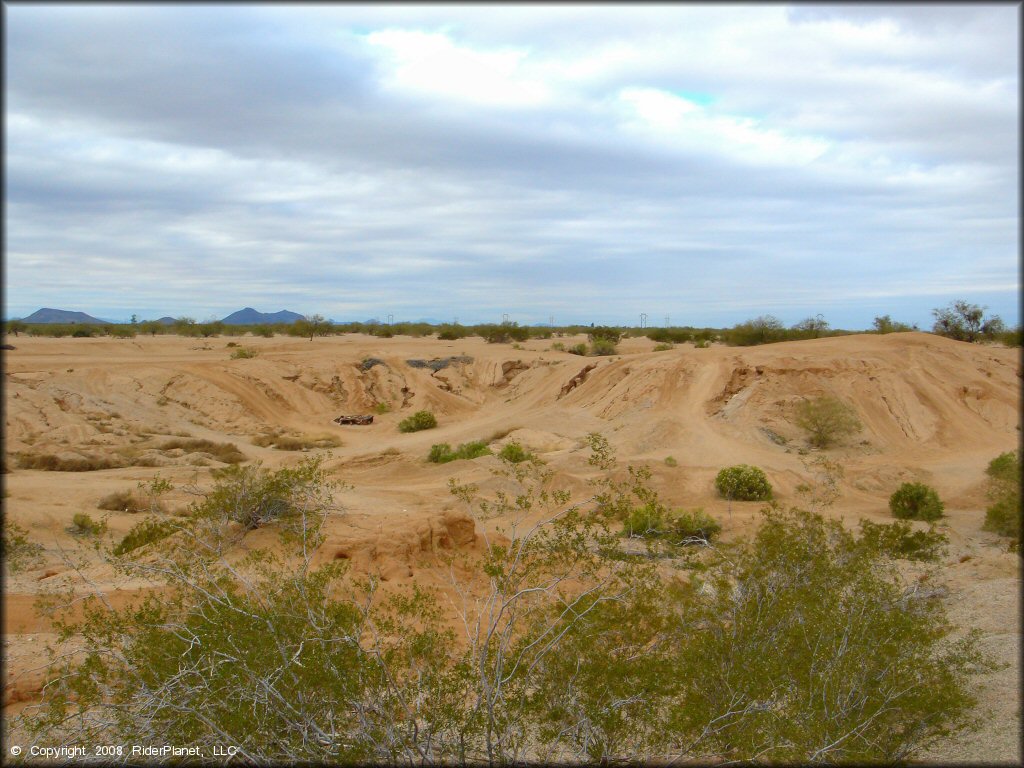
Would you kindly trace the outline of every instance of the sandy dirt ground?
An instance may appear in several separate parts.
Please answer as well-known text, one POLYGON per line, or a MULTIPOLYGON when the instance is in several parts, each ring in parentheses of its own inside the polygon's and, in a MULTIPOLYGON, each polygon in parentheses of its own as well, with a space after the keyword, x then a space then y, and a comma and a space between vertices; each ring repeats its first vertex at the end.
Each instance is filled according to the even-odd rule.
MULTIPOLYGON (((536 452, 567 486, 582 489, 592 472, 583 438, 592 431, 607 436, 621 463, 649 465, 655 487, 669 505, 703 508, 722 522, 726 538, 747 534, 756 527, 758 503, 727 503, 715 495, 712 479, 721 467, 744 462, 764 468, 782 504, 797 504, 796 486, 810 478, 807 462, 822 452, 805 449, 804 433, 793 424, 793 406, 804 397, 831 394, 855 405, 865 429, 844 445, 825 452, 845 466, 841 499, 825 513, 855 527, 857 520, 890 521, 887 498, 903 481, 920 480, 935 486, 948 507, 943 523, 952 543, 941 565, 950 614, 960 627, 981 629, 985 647, 1005 667, 975 679, 982 727, 977 733, 938 745, 924 760, 970 762, 1020 762, 1019 618, 1020 558, 1007 551, 1007 541, 982 530, 986 463, 1020 444, 1021 359, 1018 350, 960 343, 920 333, 840 337, 744 348, 680 346, 661 352, 646 338, 624 340, 613 357, 585 358, 552 349, 553 341, 570 347, 585 337, 491 345, 476 337, 454 341, 357 335, 310 339, 139 337, 132 340, 9 338, 16 349, 4 352, 5 513, 45 549, 41 565, 6 579, 4 597, 5 713, 12 714, 38 698, 44 678, 40 665, 51 628, 32 608, 36 596, 50 585, 77 578, 61 557, 81 542, 68 531, 75 513, 107 518, 110 536, 119 538, 139 520, 138 514, 97 510, 99 499, 160 475, 178 486, 210 484, 208 470, 223 465, 207 452, 163 448, 171 439, 203 439, 235 445, 248 458, 272 468, 294 464, 303 454, 253 443, 266 434, 340 440, 325 466, 350 488, 337 496, 347 512, 331 520, 322 558, 345 557, 357 568, 397 583, 431 580, 432 552, 474 548, 501 520, 473 521, 446 490, 449 477, 487 487, 498 460, 492 456, 435 466, 425 460, 432 443, 485 440, 495 449, 514 439, 536 452), (18 468, 18 455, 112 462, 122 466, 83 473, 18 468), (403 435, 396 424, 420 408, 435 412, 439 427, 403 435), (381 402, 391 407, 368 426, 338 426, 331 421, 341 414, 372 413, 381 402), (229 341, 256 351, 254 358, 233 359, 229 341), (408 360, 437 361, 425 368, 408 360)), ((85 572, 113 601, 133 592, 98 563, 85 572)), ((176 490, 167 503, 183 507, 189 500, 176 490)))

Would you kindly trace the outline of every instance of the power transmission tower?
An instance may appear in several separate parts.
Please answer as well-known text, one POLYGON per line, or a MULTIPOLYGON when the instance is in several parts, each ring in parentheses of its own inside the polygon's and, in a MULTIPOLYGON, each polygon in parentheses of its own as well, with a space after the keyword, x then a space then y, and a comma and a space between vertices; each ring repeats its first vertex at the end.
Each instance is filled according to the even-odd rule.
POLYGON ((646 313, 641 313, 640 316, 640 328, 642 329, 646 327, 647 315, 646 313))

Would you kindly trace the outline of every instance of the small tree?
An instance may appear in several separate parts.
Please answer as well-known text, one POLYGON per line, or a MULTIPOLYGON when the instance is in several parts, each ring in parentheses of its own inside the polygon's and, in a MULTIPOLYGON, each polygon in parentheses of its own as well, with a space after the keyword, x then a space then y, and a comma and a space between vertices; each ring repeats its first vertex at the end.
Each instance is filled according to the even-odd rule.
POLYGON ((882 315, 884 316, 875 317, 873 323, 873 328, 876 333, 883 334, 898 332, 918 331, 919 329, 916 324, 910 325, 901 322, 893 321, 889 315, 882 315))
POLYGON ((809 442, 816 447, 826 448, 843 438, 862 430, 862 425, 854 408, 850 405, 830 396, 823 396, 799 402, 796 409, 796 423, 809 433, 809 442))
POLYGON ((933 314, 936 319, 933 328, 934 333, 959 341, 973 342, 982 337, 991 338, 1005 330, 1003 322, 997 315, 984 320, 984 308, 959 299, 947 307, 934 309, 933 314))
POLYGON ((830 326, 821 314, 807 318, 794 325, 793 329, 801 332, 812 338, 817 338, 828 331, 830 326))
POLYGON ((5 325, 7 333, 11 333, 17 337, 19 333, 25 331, 27 327, 26 323, 19 319, 13 319, 8 321, 5 325))
POLYGON ((922 483, 904 483, 890 497, 889 506, 893 515, 898 518, 932 521, 942 516, 944 511, 944 506, 934 488, 922 483))

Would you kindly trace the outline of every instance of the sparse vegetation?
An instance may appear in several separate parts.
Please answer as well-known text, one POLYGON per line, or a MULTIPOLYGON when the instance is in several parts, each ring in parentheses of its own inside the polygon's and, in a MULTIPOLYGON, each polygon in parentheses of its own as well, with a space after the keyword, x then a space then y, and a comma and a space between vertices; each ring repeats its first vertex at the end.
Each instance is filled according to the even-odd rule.
POLYGON ((42 560, 43 547, 39 544, 28 539, 28 531, 10 520, 5 514, 3 525, 2 551, 0 555, 5 570, 12 574, 37 566, 42 560))
POLYGON ((232 443, 216 443, 207 439, 195 438, 177 438, 166 442, 160 446, 160 450, 167 451, 179 449, 187 453, 205 453, 224 463, 235 464, 245 461, 247 457, 232 443))
POLYGON ((374 412, 379 415, 383 415, 389 413, 391 410, 391 406, 386 402, 378 402, 374 407, 374 412))
POLYGON ((518 463, 526 461, 532 461, 536 459, 534 455, 523 447, 519 442, 514 440, 507 443, 501 450, 498 455, 504 460, 511 463, 518 463))
POLYGON ((17 453, 17 467, 24 469, 33 469, 47 471, 78 472, 96 471, 123 467, 123 462, 107 457, 77 456, 60 456, 43 453, 17 453))
POLYGON ((1019 541, 1022 510, 1021 495, 1021 458, 1019 450, 1003 453, 991 461, 986 470, 988 481, 987 496, 992 503, 986 510, 984 529, 1019 541))
POLYGON ((71 531, 78 535, 94 535, 99 534, 106 530, 106 522, 95 522, 88 514, 82 513, 73 514, 71 531))
POLYGON ((669 351, 674 349, 674 345, 670 343, 660 343, 655 345, 653 351, 657 352, 664 351, 669 351))
POLYGON ((145 502, 140 499, 131 490, 124 490, 111 493, 101 498, 97 504, 97 508, 103 510, 132 513, 136 513, 146 511, 148 507, 145 502))
POLYGON ((796 407, 796 424, 809 433, 809 441, 811 445, 821 448, 827 448, 847 437, 860 431, 863 427, 854 408, 850 405, 828 395, 801 401, 796 407))
POLYGON ((765 501, 772 498, 772 488, 763 470, 757 467, 742 464, 722 469, 717 475, 715 481, 715 486, 721 496, 730 500, 751 501, 765 501))
POLYGON ((405 433, 420 431, 437 427, 437 420, 433 413, 425 410, 421 410, 401 421, 398 426, 399 431, 405 433))
POLYGON ((122 540, 113 548, 112 553, 115 557, 120 557, 148 545, 166 538, 177 531, 177 526, 173 522, 156 518, 147 518, 132 527, 122 540))
POLYGON ((249 359, 257 357, 258 353, 254 348, 244 347, 239 346, 232 350, 231 359, 249 359))
POLYGON ((861 538, 865 545, 882 554, 893 558, 911 560, 933 562, 943 555, 949 542, 948 536, 931 526, 927 531, 913 530, 909 522, 899 521, 889 524, 876 524, 866 520, 860 521, 861 538))
POLYGON ((286 435, 275 432, 261 434, 255 437, 252 442, 259 447, 271 447, 278 450, 287 451, 303 451, 315 449, 326 449, 338 447, 342 444, 338 438, 330 434, 312 435, 286 435))
POLYGON ((891 496, 889 502, 890 511, 897 518, 929 521, 939 519, 944 514, 944 506, 934 488, 922 483, 903 483, 891 496))
POLYGON ((484 441, 471 441, 460 445, 453 451, 448 443, 436 444, 432 446, 428 456, 428 461, 434 463, 446 463, 457 460, 472 459, 492 454, 484 441))
POLYGON ((678 466, 678 462, 673 456, 669 456, 664 459, 664 463, 666 466, 674 468, 678 466))
MULTIPOLYGON (((143 563, 115 560, 126 573, 164 573, 169 582, 162 598, 106 609, 95 596, 62 624, 77 653, 57 647, 43 703, 17 716, 34 740, 59 737, 78 743, 235 743, 244 762, 514 764, 534 755, 546 762, 614 763, 626 760, 771 763, 902 762, 972 722, 968 674, 992 668, 972 633, 956 640, 942 601, 906 582, 874 539, 854 536, 838 523, 801 510, 767 509, 753 540, 700 550, 702 568, 685 582, 668 581, 648 559, 628 555, 601 519, 553 484, 553 473, 533 464, 504 466, 503 480, 516 490, 481 499, 477 488, 452 483, 451 492, 472 510, 490 510, 510 526, 478 558, 460 565, 462 599, 449 604, 417 585, 382 597, 375 582, 349 578, 338 560, 314 566, 328 507, 321 474, 307 471, 265 492, 275 509, 286 495, 294 523, 281 555, 255 549, 240 564, 214 536, 218 523, 258 500, 235 482, 254 468, 231 468, 190 519, 135 536, 135 541, 164 541, 143 563), (457 612, 453 630, 441 605, 457 612), (527 514, 544 522, 525 524, 527 514)), ((616 493, 652 498, 641 471, 624 486, 602 472, 595 485, 599 505, 616 493)), ((596 438, 592 466, 610 467, 615 459, 596 438)), ((706 537, 710 530, 694 510, 695 530, 706 537)))
POLYGON ((903 332, 918 331, 919 329, 916 324, 910 325, 901 322, 893 321, 888 314, 883 316, 875 317, 873 323, 873 331, 879 334, 887 334, 897 332, 903 332))

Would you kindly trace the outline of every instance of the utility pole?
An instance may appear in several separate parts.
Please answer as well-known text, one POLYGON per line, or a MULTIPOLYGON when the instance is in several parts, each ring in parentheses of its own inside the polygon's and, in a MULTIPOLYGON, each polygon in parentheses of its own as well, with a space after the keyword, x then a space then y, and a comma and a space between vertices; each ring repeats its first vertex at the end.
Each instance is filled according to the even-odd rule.
POLYGON ((668 328, 670 327, 670 319, 668 315, 666 315, 665 318, 665 327, 668 328))
POLYGON ((641 313, 640 316, 640 328, 642 329, 646 327, 647 315, 646 313, 641 313))
POLYGON ((503 313, 502 319, 502 323, 505 324, 509 323, 509 316, 507 313, 503 313))
POLYGON ((388 324, 389 326, 393 324, 393 318, 394 318, 393 314, 389 313, 387 317, 388 317, 388 324))

